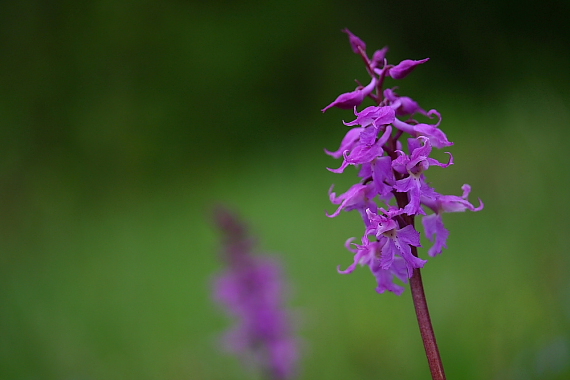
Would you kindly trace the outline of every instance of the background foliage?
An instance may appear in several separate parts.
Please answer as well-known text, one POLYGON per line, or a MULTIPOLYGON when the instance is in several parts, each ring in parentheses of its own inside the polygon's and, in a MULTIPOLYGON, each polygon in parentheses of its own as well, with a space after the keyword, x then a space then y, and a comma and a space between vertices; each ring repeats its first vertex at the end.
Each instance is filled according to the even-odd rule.
POLYGON ((358 215, 345 214, 331 221, 323 213, 331 209, 326 192, 332 182, 342 192, 356 177, 355 172, 337 176, 324 169, 340 165, 321 151, 336 148, 346 129, 339 121, 351 119, 350 111, 332 110, 323 116, 319 110, 367 76, 340 29, 347 27, 367 42, 370 51, 390 45, 389 60, 432 58, 400 84, 400 92, 441 113, 457 164, 445 170, 430 169, 431 182, 442 192, 457 194, 466 181, 487 206, 481 213, 445 215, 451 234, 445 254, 430 261, 423 272, 433 320, 449 379, 567 379, 570 375, 570 289, 567 244, 568 186, 567 152, 570 90, 570 3, 563 1, 532 2, 528 1, 299 1, 89 1, 32 1, 0 2, 0 325, 0 379, 247 379, 238 362, 220 353, 215 339, 229 324, 209 299, 211 276, 218 270, 216 233, 210 223, 210 207, 220 201, 234 206, 250 221, 263 249, 281 253, 292 283, 291 299, 305 344, 302 379, 421 379, 429 376, 408 290, 401 297, 375 294, 373 277, 365 269, 340 277, 334 269, 352 260, 342 246, 346 238, 362 234, 358 215))

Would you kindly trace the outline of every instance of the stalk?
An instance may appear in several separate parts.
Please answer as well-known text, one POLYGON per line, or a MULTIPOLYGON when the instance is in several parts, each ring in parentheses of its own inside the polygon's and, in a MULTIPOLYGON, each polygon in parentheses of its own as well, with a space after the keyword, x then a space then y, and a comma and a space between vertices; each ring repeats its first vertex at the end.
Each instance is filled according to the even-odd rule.
MULTIPOLYGON (((412 296, 417 318, 420 331, 432 377, 433 380, 444 380, 446 379, 442 362, 438 348, 435 335, 429 313, 427 302, 425 295, 420 269, 414 269, 413 275, 410 279, 410 284, 412 296)), ((417 251, 416 247, 412 247, 412 253, 417 256, 417 251)))
MULTIPOLYGON (((410 279, 410 286, 414 305, 419 327, 431 374, 433 380, 445 380, 446 378, 443 365, 437 344, 435 334, 429 312, 427 301, 424 290, 420 268, 415 268, 410 279)), ((407 193, 395 193, 395 197, 399 206, 403 208, 409 201, 407 193)), ((415 226, 414 216, 410 216, 404 215, 402 219, 403 224, 415 226)), ((416 246, 410 246, 412 254, 417 257, 418 255, 416 246)))

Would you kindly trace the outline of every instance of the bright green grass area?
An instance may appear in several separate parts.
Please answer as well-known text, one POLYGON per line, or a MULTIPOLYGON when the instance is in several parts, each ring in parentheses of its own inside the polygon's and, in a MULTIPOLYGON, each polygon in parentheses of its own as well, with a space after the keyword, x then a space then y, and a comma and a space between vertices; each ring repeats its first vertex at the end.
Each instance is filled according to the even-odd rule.
MULTIPOLYGON (((230 323, 210 301, 210 280, 221 267, 217 259, 218 242, 209 220, 211 207, 220 201, 235 207, 247 219, 260 242, 260 249, 280 255, 291 283, 291 303, 304 344, 301 379, 428 379, 429 375, 408 289, 401 297, 375 294, 374 278, 365 267, 349 275, 336 274, 336 265, 348 266, 352 256, 342 247, 346 238, 362 234, 359 216, 346 213, 335 219, 325 218, 324 210, 331 211, 326 192, 332 182, 343 192, 357 176, 353 170, 336 176, 323 168, 340 164, 322 154, 322 147, 335 148, 344 130, 338 125, 334 135, 320 140, 316 136, 273 152, 267 149, 208 164, 193 163, 189 174, 152 187, 130 182, 114 187, 92 204, 83 201, 76 185, 49 173, 32 173, 25 211, 19 229, 3 233, 0 245, 0 379, 252 379, 237 360, 222 353, 216 341, 230 323)), ((471 183, 473 200, 481 196, 487 207, 480 213, 450 214, 444 219, 451 232, 447 250, 439 257, 430 259, 423 272, 432 317, 449 379, 567 379, 570 375, 570 301, 567 242, 568 187, 567 152, 569 110, 559 99, 512 95, 492 114, 469 109, 445 114, 456 164, 448 169, 430 168, 432 184, 443 192, 459 194, 462 183, 471 183), (531 107, 544 109, 540 116, 531 107)))

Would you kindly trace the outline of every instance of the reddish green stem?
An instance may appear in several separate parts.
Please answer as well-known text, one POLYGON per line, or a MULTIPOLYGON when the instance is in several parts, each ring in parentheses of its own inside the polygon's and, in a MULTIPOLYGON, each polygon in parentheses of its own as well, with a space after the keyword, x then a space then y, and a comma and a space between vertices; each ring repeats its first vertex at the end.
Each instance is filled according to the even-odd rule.
MULTIPOLYGON (((420 331, 433 380, 444 380, 446 379, 434 332, 429 313, 427 302, 424 291, 420 268, 414 270, 413 275, 410 279, 410 283, 412 295, 420 331)), ((417 251, 416 247, 412 247, 412 253, 417 256, 417 251)))
MULTIPOLYGON (((429 312, 424 290, 420 269, 416 267, 410 280, 410 284, 412 296, 421 335, 433 380, 444 380, 446 379, 442 362, 438 348, 429 312)), ((403 209, 408 202, 408 197, 406 193, 400 193, 396 192, 395 196, 399 207, 403 209)), ((414 216, 403 215, 403 224, 415 226, 414 216)), ((410 246, 414 256, 418 257, 417 249, 415 246, 410 246)))

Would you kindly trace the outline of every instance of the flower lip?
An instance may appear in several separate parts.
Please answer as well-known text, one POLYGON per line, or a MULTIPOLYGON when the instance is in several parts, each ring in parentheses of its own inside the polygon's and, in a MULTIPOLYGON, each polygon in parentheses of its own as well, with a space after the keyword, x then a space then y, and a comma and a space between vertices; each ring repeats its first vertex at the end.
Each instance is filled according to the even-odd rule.
POLYGON ((355 112, 356 119, 352 121, 347 123, 343 122, 346 126, 352 126, 359 125, 363 127, 369 126, 373 123, 378 126, 391 124, 395 119, 395 112, 393 108, 388 106, 370 106, 358 112, 355 107, 355 112))

